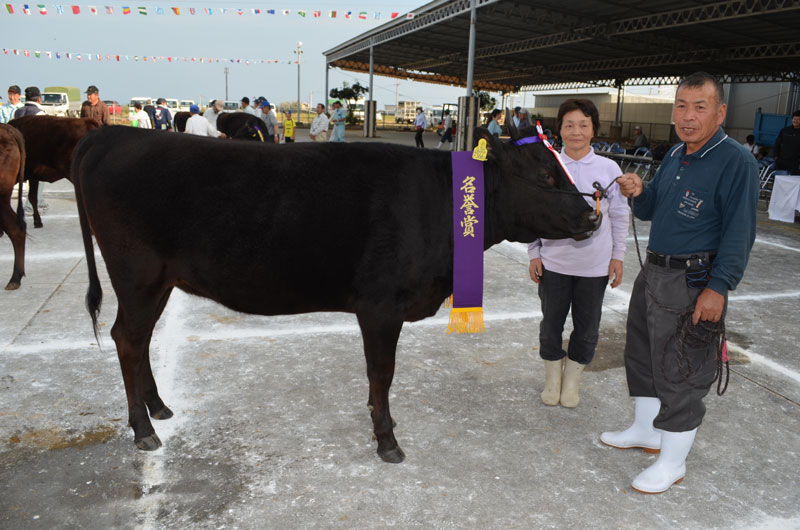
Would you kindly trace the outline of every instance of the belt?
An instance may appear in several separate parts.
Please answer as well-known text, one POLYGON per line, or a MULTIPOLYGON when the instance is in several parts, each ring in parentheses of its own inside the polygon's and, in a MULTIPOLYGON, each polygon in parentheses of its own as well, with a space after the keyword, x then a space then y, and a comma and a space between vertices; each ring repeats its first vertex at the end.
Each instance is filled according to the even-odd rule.
POLYGON ((709 253, 705 252, 697 254, 678 256, 674 256, 659 254, 648 249, 646 252, 648 262, 658 266, 674 269, 685 270, 690 267, 692 261, 696 260, 700 260, 704 262, 708 265, 712 263, 716 253, 709 253))

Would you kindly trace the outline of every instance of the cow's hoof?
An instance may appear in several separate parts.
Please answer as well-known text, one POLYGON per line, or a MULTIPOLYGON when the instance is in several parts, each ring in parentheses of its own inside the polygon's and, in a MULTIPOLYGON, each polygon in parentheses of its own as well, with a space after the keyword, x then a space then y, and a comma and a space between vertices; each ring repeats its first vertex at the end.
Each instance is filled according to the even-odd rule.
POLYGON ((159 420, 165 420, 173 417, 173 412, 166 405, 160 410, 150 414, 151 418, 159 420))
POLYGON ((393 448, 385 451, 378 450, 378 454, 384 462, 391 463, 401 463, 405 458, 405 454, 399 446, 393 448))
POLYGON ((34 228, 41 228, 43 227, 43 223, 41 222, 34 222, 34 228))
POLYGON ((20 287, 20 283, 18 282, 10 282, 6 285, 5 290, 15 290, 19 288, 20 287))
POLYGON ((157 434, 154 433, 146 437, 138 440, 135 440, 135 444, 138 449, 146 451, 153 451, 159 449, 162 445, 162 444, 157 434))

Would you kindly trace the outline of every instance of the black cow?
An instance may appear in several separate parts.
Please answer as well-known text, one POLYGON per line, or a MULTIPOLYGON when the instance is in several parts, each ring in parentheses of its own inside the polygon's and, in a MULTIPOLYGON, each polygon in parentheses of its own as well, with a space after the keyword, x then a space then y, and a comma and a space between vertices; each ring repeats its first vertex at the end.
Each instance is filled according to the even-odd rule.
POLYGON ((13 247, 15 256, 12 276, 5 289, 10 290, 18 289, 24 272, 24 262, 26 227, 23 206, 23 183, 25 167, 25 146, 22 134, 16 129, 6 124, 0 124, 0 237, 5 232, 9 237, 13 247), (10 200, 15 186, 19 186, 16 216, 10 204, 10 200))
POLYGON ((39 228, 43 226, 38 207, 38 192, 39 182, 54 182, 63 178, 69 178, 69 173, 73 150, 80 139, 89 131, 101 126, 100 122, 90 118, 72 118, 36 115, 22 117, 11 120, 8 124, 20 130, 24 138, 27 152, 26 157, 25 178, 29 183, 28 199, 33 209, 34 228, 39 228))
POLYGON ((217 130, 225 134, 228 138, 250 140, 264 142, 267 135, 265 123, 257 117, 243 112, 235 112, 231 113, 221 113, 217 119, 217 130))
POLYGON ((186 123, 191 116, 190 112, 180 111, 181 112, 176 112, 173 118, 173 122, 176 132, 185 132, 186 123))
MULTIPOLYGON (((387 462, 401 462, 405 456, 394 438, 388 395, 394 372, 396 346, 403 323, 434 316, 454 286, 451 153, 378 143, 261 145, 248 142, 233 143, 186 135, 154 135, 132 128, 111 126, 91 133, 76 148, 72 172, 89 273, 87 304, 96 333, 102 295, 90 235, 96 238, 119 303, 111 334, 118 348, 136 447, 149 451, 162 445, 147 415, 160 420, 173 416, 159 396, 149 363, 150 336, 174 288, 211 299, 240 312, 269 315, 330 311, 355 313, 361 328, 369 382, 369 403, 380 457, 387 462)), ((546 148, 539 143, 519 146, 501 141, 480 127, 475 134, 489 142, 489 160, 485 164, 485 249, 504 240, 527 242, 540 238, 587 238, 601 223, 581 196, 547 191, 577 192, 546 148)))

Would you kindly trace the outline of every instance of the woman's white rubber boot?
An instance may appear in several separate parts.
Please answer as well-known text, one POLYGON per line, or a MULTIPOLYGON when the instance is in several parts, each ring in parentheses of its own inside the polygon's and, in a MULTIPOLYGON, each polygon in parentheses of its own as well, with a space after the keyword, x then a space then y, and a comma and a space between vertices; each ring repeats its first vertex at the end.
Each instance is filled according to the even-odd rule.
POLYGON ((656 430, 653 426, 653 421, 660 411, 661 404, 659 398, 647 397, 635 397, 635 417, 632 426, 622 432, 603 432, 600 436, 601 443, 619 449, 641 448, 648 453, 658 454, 661 447, 662 431, 656 430))
POLYGON ((690 431, 676 432, 662 431, 661 446, 661 452, 656 462, 638 475, 632 483, 632 488, 641 493, 652 494, 657 494, 665 492, 673 485, 679 483, 684 479, 686 470, 686 460, 694 441, 697 430, 696 428, 690 431))
POLYGON ((562 360, 552 361, 544 360, 546 376, 545 388, 541 395, 542 402, 547 405, 552 406, 558 405, 560 400, 562 381, 562 360))

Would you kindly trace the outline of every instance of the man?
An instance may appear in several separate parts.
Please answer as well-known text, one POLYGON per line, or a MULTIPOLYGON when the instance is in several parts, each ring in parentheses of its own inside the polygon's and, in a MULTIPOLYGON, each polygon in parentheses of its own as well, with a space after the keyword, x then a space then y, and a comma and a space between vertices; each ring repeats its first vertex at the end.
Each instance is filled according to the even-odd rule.
POLYGON ((165 98, 158 98, 156 102, 156 106, 154 114, 154 127, 156 130, 169 131, 172 129, 172 116, 170 111, 166 104, 165 98))
POLYGON ((626 431, 601 433, 601 442, 620 449, 637 448, 660 453, 658 460, 634 479, 632 488, 643 493, 662 493, 684 478, 686 459, 706 410, 702 401, 716 377, 718 335, 713 334, 725 312, 728 292, 734 289, 742 278, 755 237, 759 183, 755 160, 745 148, 725 134, 721 127, 727 112, 722 85, 710 74, 698 71, 681 81, 676 94, 673 119, 678 137, 683 141, 668 152, 653 180, 644 188, 638 175, 627 173, 617 180, 623 195, 634 198, 634 214, 641 220, 652 220, 646 263, 635 281, 629 307, 624 358, 630 395, 635 398, 635 423, 626 431), (690 334, 703 340, 687 340, 683 334, 690 334))
POLYGON ((341 102, 337 100, 333 102, 333 108, 334 110, 330 118, 329 122, 333 124, 333 128, 330 140, 332 142, 337 142, 341 143, 345 142, 345 131, 346 113, 342 106, 341 102))
POLYGON ((417 113, 414 124, 416 133, 415 134, 415 139, 416 147, 424 148, 424 144, 422 136, 427 126, 426 118, 421 106, 416 108, 417 113))
MULTIPOLYGON (((46 115, 40 104, 41 102, 41 95, 38 87, 26 87, 25 92, 26 101, 24 105, 16 109, 12 118, 19 118, 25 116, 44 116, 46 115)), ((42 212, 46 211, 49 207, 48 203, 44 201, 43 196, 44 182, 39 181, 36 196, 38 209, 42 212)), ((24 207, 26 214, 33 215, 33 206, 27 198, 24 207)))
POLYGON ((21 91, 20 87, 16 85, 13 85, 8 88, 8 101, 0 107, 0 123, 8 123, 14 116, 15 111, 22 107, 24 103, 21 103, 21 91))
POLYGON ((779 169, 788 170, 791 175, 796 175, 800 174, 799 168, 800 164, 800 110, 796 110, 792 116, 792 125, 781 129, 774 145, 775 169, 779 169))
POLYGON ((277 119, 275 115, 271 110, 271 105, 269 101, 265 100, 261 104, 260 109, 262 113, 261 119, 264 121, 266 128, 265 143, 279 143, 279 133, 277 119))
POLYGON ((216 130, 216 124, 218 116, 222 111, 224 107, 224 104, 222 100, 212 100, 209 104, 209 106, 203 115, 203 116, 216 130))
POLYGON ((295 135, 296 123, 293 119, 291 110, 286 110, 285 117, 283 122, 284 140, 285 143, 293 143, 295 140, 295 135))
POLYGON ((191 105, 189 110, 190 116, 186 123, 185 133, 201 136, 216 137, 226 137, 225 133, 220 133, 216 128, 209 123, 209 121, 199 114, 199 107, 196 105, 191 105))
POLYGON ((327 130, 329 126, 329 120, 325 112, 325 105, 320 103, 316 107, 317 116, 312 121, 309 133, 310 138, 314 141, 323 142, 327 141, 327 130))
POLYGON ((445 110, 443 114, 443 121, 442 119, 443 128, 441 138, 439 143, 436 149, 440 149, 445 142, 450 142, 450 147, 452 147, 452 119, 449 110, 445 110))
POLYGON ((81 118, 92 118, 104 125, 108 125, 110 123, 109 116, 109 111, 105 103, 99 99, 99 91, 97 87, 93 85, 90 85, 85 92, 87 100, 82 103, 80 115, 81 118))
POLYGON ((140 128, 152 129, 152 124, 149 117, 148 113, 144 111, 141 103, 137 101, 134 104, 135 113, 132 117, 131 122, 132 126, 140 128))
POLYGON ((250 102, 249 98, 245 96, 240 100, 241 107, 240 111, 254 116, 257 116, 256 111, 250 106, 250 102))
POLYGON ((534 125, 531 121, 528 110, 525 108, 521 108, 517 111, 518 121, 518 129, 521 129, 525 127, 530 127, 534 125))
POLYGON ((521 107, 517 106, 513 109, 512 114, 512 120, 516 128, 519 128, 520 117, 519 114, 521 107))
POLYGON ((647 137, 643 134, 641 126, 636 125, 633 130, 634 136, 634 144, 633 148, 625 150, 627 154, 635 154, 641 147, 648 148, 648 142, 647 137))

